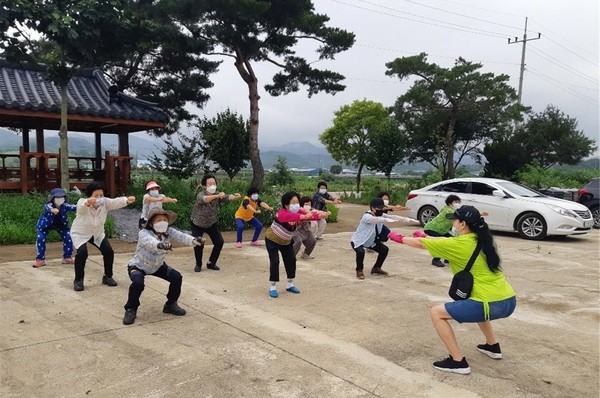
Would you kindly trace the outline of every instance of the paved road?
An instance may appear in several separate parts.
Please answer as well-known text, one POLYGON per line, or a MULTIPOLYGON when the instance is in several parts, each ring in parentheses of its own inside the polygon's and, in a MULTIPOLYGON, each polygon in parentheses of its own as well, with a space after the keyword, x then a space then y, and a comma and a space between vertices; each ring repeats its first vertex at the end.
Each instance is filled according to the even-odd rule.
MULTIPOLYGON (((428 308, 447 299, 446 293, 450 278, 449 270, 432 267, 426 252, 392 243, 386 267, 391 277, 368 276, 363 282, 354 277, 354 253, 348 245, 350 232, 330 234, 317 246, 314 260, 298 262, 297 284, 303 293, 295 295, 282 291, 278 299, 268 298, 268 259, 264 248, 245 247, 238 249, 228 242, 222 252, 221 271, 194 273, 192 248, 176 248, 167 261, 185 275, 180 304, 189 311, 183 318, 162 314, 167 284, 149 277, 135 325, 125 326, 121 324, 128 286, 125 265, 132 254, 117 253, 115 277, 120 284, 113 289, 101 284, 101 258, 92 251, 86 269, 85 292, 72 291, 73 269, 53 260, 43 269, 33 269, 27 261, 0 262, 3 273, 0 283, 0 397, 433 397, 599 397, 599 230, 585 236, 535 242, 519 239, 515 234, 496 237, 507 277, 517 291, 519 304, 512 318, 494 322, 505 358, 495 362, 474 349, 483 339, 476 325, 455 325, 459 342, 474 372, 469 377, 435 371, 430 363, 447 355, 428 320, 428 308)), ((399 226, 393 230, 409 234, 416 228, 399 226)))

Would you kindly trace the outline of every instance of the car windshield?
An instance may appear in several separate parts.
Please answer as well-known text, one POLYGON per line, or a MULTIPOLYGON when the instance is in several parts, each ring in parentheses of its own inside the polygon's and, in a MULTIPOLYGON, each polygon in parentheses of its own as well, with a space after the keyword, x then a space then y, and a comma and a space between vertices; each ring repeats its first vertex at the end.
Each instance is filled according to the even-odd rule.
POLYGON ((514 194, 523 197, 543 197, 544 195, 532 189, 522 185, 507 181, 499 182, 497 184, 502 187, 514 194))

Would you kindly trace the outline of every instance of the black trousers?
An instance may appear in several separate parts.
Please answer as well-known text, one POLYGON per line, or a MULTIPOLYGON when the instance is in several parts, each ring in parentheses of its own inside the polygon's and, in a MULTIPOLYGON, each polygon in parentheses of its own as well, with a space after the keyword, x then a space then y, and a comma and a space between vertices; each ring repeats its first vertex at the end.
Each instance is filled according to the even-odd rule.
MULTIPOLYGON (((194 237, 201 237, 206 232, 210 238, 213 244, 213 248, 210 255, 209 259, 209 263, 216 264, 220 255, 224 242, 223 238, 218 228, 216 223, 207 228, 203 228, 191 223, 191 232, 194 237)), ((194 246, 194 252, 195 256, 196 266, 201 267, 202 263, 204 245, 200 246, 194 246)))
MULTIPOLYGON (((104 271, 104 275, 112 278, 113 274, 114 252, 107 237, 104 239, 99 247, 94 243, 94 237, 87 241, 99 249, 103 257, 104 271)), ((84 280, 84 269, 88 256, 87 243, 85 243, 78 248, 76 252, 74 268, 75 270, 75 280, 80 281, 84 280)))
MULTIPOLYGON (((181 292, 182 276, 178 271, 170 267, 165 262, 155 273, 149 275, 154 276, 170 282, 170 283, 167 295, 167 304, 177 302, 181 292)), ((130 279, 132 282, 129 288, 128 300, 124 307, 126 309, 136 309, 136 311, 140 304, 139 299, 145 287, 145 277, 147 274, 135 267, 128 267, 128 272, 130 279)))
MULTIPOLYGON (((373 268, 381 268, 389 252, 389 248, 381 242, 377 242, 374 246, 368 248, 378 253, 376 261, 373 268)), ((361 245, 356 247, 352 241, 351 245, 354 250, 356 254, 356 271, 362 271, 364 268, 365 248, 361 245)))
POLYGON ((279 252, 281 254, 288 279, 294 279, 296 270, 296 257, 293 246, 292 241, 287 245, 281 245, 265 237, 265 245, 269 256, 270 266, 270 273, 269 282, 279 282, 279 266, 280 262, 279 257, 279 252))

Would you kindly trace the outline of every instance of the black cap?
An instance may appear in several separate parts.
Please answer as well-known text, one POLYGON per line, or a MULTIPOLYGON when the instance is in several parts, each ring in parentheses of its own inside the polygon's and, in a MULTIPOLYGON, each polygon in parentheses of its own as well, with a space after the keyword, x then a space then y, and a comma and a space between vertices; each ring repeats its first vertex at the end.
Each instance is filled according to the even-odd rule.
POLYGON ((370 203, 370 207, 378 209, 382 209, 385 208, 385 204, 382 198, 373 198, 370 203))
POLYGON ((465 222, 469 225, 480 225, 481 215, 480 213, 474 206, 464 205, 455 210, 454 212, 446 215, 446 218, 452 220, 457 219, 465 222))

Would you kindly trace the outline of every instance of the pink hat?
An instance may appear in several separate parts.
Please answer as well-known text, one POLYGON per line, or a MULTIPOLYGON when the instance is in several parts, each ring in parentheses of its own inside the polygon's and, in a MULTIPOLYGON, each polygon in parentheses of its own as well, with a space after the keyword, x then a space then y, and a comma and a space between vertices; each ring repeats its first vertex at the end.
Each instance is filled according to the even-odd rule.
POLYGON ((146 185, 146 191, 156 188, 160 189, 160 187, 156 181, 149 181, 146 185))

